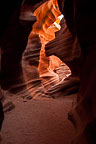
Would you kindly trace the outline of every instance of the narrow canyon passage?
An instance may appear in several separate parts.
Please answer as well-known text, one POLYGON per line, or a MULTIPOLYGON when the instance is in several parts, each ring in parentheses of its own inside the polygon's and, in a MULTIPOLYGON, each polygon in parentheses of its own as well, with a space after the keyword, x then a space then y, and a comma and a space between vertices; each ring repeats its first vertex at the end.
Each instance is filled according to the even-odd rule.
POLYGON ((96 14, 95 2, 90 2, 87 0, 83 1, 67 0, 11 0, 2 4, 3 11, 1 11, 2 16, 0 22, 0 98, 0 144, 96 144, 96 22, 94 18, 96 14))
POLYGON ((2 130, 2 139, 0 142, 0 144, 70 144, 74 136, 74 129, 72 125, 68 119, 68 113, 72 107, 72 103, 74 99, 73 95, 69 97, 62 98, 56 99, 50 99, 52 98, 46 99, 30 100, 26 100, 26 101, 21 98, 15 98, 9 97, 8 99, 12 100, 15 105, 16 106, 14 110, 10 111, 5 113, 5 119, 2 130))

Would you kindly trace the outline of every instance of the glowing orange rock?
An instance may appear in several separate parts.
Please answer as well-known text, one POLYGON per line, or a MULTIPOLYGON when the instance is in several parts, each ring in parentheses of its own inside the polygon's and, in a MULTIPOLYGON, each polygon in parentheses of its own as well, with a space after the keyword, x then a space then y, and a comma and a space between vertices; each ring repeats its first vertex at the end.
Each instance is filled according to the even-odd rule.
POLYGON ((48 1, 43 4, 38 8, 35 10, 34 14, 37 18, 37 20, 35 24, 33 26, 33 32, 35 33, 39 33, 37 34, 41 35, 49 41, 52 39, 54 39, 54 32, 56 31, 52 32, 54 31, 50 32, 52 33, 48 32, 48 28, 54 23, 59 15, 61 15, 61 12, 59 10, 58 4, 55 2, 57 1, 51 0, 49 1, 48 1), (57 5, 55 5, 56 3, 57 5))
MULTIPOLYGON (((41 80, 45 82, 46 80, 45 81, 46 77, 44 80, 45 74, 47 77, 58 77, 56 76, 58 75, 53 72, 55 68, 56 68, 63 62, 60 59, 54 56, 48 57, 46 57, 45 52, 45 44, 54 39, 55 37, 55 32, 59 30, 60 30, 60 20, 61 20, 58 16, 62 15, 61 14, 61 11, 60 13, 58 5, 57 0, 50 0, 46 2, 39 7, 35 10, 34 14, 37 18, 37 20, 33 26, 33 29, 29 36, 30 39, 33 38, 33 34, 38 34, 40 38, 42 45, 40 55, 40 57, 38 69, 40 76, 40 77, 44 78, 41 80)), ((55 82, 59 80, 58 78, 55 78, 55 80, 52 80, 55 82)), ((51 78, 47 78, 49 79, 51 78)))

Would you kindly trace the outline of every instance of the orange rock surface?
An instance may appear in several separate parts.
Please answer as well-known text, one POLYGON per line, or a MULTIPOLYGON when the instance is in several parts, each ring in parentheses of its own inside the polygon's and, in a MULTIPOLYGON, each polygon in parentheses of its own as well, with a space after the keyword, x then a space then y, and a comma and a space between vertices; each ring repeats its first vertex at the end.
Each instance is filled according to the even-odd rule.
POLYGON ((59 25, 60 21, 61 20, 57 17, 62 14, 61 13, 59 10, 59 9, 58 5, 57 0, 52 0, 48 1, 43 4, 38 8, 35 10, 34 14, 37 18, 37 20, 33 26, 33 29, 30 35, 29 34, 29 38, 32 38, 33 33, 34 33, 38 34, 41 40, 42 46, 40 54, 40 58, 39 65, 38 69, 40 74, 43 74, 49 72, 50 70, 52 71, 62 63, 62 61, 58 58, 54 56, 48 57, 46 57, 45 52, 45 44, 54 39, 55 37, 55 32, 59 30, 54 24, 55 20, 58 25, 59 25))

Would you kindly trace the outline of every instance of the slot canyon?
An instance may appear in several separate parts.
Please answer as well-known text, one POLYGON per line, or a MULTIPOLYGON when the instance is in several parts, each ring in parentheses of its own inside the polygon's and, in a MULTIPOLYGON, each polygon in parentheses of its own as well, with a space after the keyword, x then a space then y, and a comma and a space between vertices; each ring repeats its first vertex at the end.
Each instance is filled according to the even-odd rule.
POLYGON ((0 9, 1 10, 0 14, 1 18, 0 23, 0 144, 96 144, 96 81, 96 66, 95 62, 96 54, 96 19, 95 21, 96 13, 95 2, 87 0, 81 1, 83 0, 13 0, 7 1, 1 0, 0 9))

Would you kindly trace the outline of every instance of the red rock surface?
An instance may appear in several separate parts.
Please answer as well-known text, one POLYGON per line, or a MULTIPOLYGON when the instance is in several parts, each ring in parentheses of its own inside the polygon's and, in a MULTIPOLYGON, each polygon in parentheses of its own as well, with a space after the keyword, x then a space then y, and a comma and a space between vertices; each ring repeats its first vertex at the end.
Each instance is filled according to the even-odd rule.
MULTIPOLYGON (((0 61, 1 67, 0 76, 0 81, 1 85, 0 92, 2 92, 1 87, 5 92, 9 99, 9 95, 15 98, 12 93, 16 93, 15 97, 19 96, 19 102, 21 97, 25 102, 34 98, 38 98, 51 97, 56 98, 62 96, 68 96, 73 93, 77 93, 80 86, 77 102, 72 110, 69 114, 69 118, 75 126, 77 135, 73 143, 75 144, 79 143, 85 144, 89 143, 91 144, 96 143, 96 103, 95 105, 96 97, 96 85, 95 87, 96 79, 96 68, 95 64, 96 54, 96 21, 94 18, 96 15, 95 1, 78 1, 66 0, 63 4, 63 0, 58 0, 59 4, 59 8, 56 0, 32 1, 26 0, 22 5, 22 1, 17 0, 11 1, 2 1, 3 3, 3 17, 1 17, 0 26, 3 29, 0 29, 0 61), (61 14, 60 9, 66 18, 61 21, 61 28, 60 32, 56 27, 53 28, 54 23, 57 19, 57 17, 61 14), (59 58, 54 57, 48 58, 46 56, 50 56, 54 55, 59 58), (42 51, 40 56, 40 51, 42 47, 46 49, 42 51), (71 76, 67 77, 70 73, 68 66, 71 71, 71 76), (36 15, 37 17, 37 22, 36 19, 36 15)), ((6 107, 5 111, 10 110, 11 103, 10 102, 5 105, 6 107)), ((54 111, 59 114, 63 109, 67 109, 66 105, 59 111, 54 111)), ((62 129, 62 123, 60 131, 66 136, 62 129)), ((1 94, 0 99, 5 100, 1 98, 6 95, 1 94)), ((18 143, 19 138, 18 140, 16 136, 15 142, 18 143)), ((58 106, 61 107, 61 100, 58 106)), ((57 98, 56 101, 56 108, 58 108, 57 105, 57 98)), ((23 114, 21 109, 21 119, 23 114)), ((16 131, 18 127, 15 127, 14 131, 16 131)), ((39 104, 37 112, 41 105, 39 104)), ((14 119, 15 113, 14 113, 12 118, 14 119)), ((60 113, 60 117, 62 120, 61 114, 63 113, 60 113)), ((6 121, 8 125, 10 121, 6 121)), ((14 139, 11 139, 13 144, 14 139)), ((63 138, 63 142, 67 143, 66 142, 63 138)), ((47 112, 41 111, 45 114, 47 112)), ((20 127, 22 121, 20 121, 20 127)), ((23 142, 27 143, 25 140, 23 142)), ((3 133, 6 134, 6 131, 3 133)), ((24 104, 22 108, 24 108, 24 104)), ((49 115, 47 115, 49 119, 49 115)), ((0 125, 2 125, 2 121, 0 125)), ((6 143, 6 139, 4 143, 6 143)), ((54 106, 50 107, 53 108, 54 106)), ((2 111, 1 116, 2 118, 2 111)), ((15 111, 17 113, 19 112, 15 111)), ((51 141, 53 143, 55 142, 51 141)))

